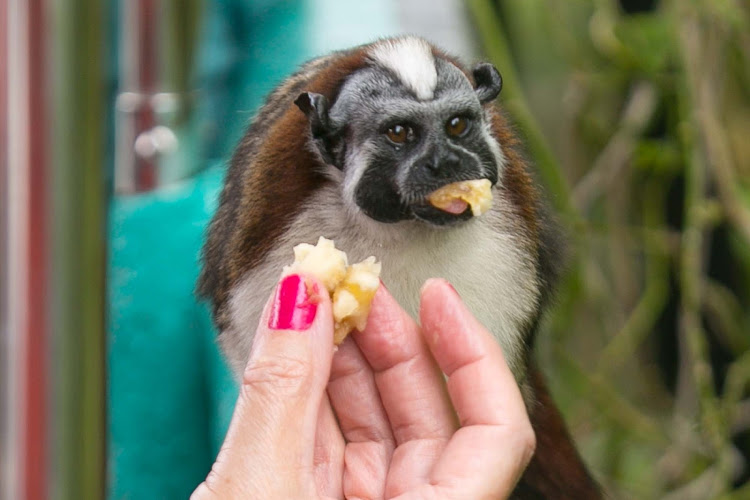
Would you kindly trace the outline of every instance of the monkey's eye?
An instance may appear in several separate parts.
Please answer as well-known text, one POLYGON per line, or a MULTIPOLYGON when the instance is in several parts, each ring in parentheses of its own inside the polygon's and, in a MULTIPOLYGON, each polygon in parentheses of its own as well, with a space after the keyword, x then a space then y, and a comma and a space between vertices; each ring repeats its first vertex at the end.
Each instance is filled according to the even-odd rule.
POLYGON ((389 128, 386 133, 387 137, 395 144, 404 144, 408 139, 410 134, 410 130, 406 127, 402 125, 398 124, 389 128))
POLYGON ((455 116, 449 120, 446 124, 446 130, 447 134, 453 137, 458 137, 464 134, 468 127, 468 121, 465 117, 455 116))

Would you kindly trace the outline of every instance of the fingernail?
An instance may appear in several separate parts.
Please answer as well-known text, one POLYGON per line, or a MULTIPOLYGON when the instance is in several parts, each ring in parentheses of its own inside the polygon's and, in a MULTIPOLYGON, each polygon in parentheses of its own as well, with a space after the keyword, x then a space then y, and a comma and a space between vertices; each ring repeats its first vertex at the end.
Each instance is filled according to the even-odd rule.
POLYGON ((289 275, 284 278, 278 286, 273 300, 272 307, 268 324, 269 328, 276 330, 296 330, 300 331, 307 330, 312 324, 315 318, 317 310, 317 302, 310 300, 308 285, 303 277, 296 275, 289 275))
POLYGON ((453 291, 456 295, 460 297, 460 295, 453 285, 449 282, 446 281, 446 283, 453 291))

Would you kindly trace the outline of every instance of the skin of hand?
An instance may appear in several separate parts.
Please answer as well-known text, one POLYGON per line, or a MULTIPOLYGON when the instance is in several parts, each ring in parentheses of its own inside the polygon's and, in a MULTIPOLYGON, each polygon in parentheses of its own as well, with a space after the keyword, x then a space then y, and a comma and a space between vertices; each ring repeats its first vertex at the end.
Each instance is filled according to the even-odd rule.
POLYGON ((192 500, 248 498, 269 499, 393 499, 507 499, 534 453, 535 439, 518 386, 491 334, 473 317, 449 283, 439 279, 427 280, 421 291, 420 326, 399 306, 382 284, 375 296, 365 331, 352 333, 335 352, 332 348, 333 323, 329 296, 314 278, 294 275, 283 279, 265 308, 242 381, 238 400, 226 439, 207 479, 193 492, 192 500))

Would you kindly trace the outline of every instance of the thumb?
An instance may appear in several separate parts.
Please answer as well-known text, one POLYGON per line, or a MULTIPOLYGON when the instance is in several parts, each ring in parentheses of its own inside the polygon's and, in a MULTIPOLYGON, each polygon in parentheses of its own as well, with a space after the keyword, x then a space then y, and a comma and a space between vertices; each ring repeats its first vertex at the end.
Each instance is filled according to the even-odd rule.
POLYGON ((333 323, 329 295, 324 286, 315 279, 305 275, 290 275, 283 278, 265 309, 255 337, 250 357, 242 378, 239 398, 225 443, 225 448, 246 466, 260 463, 275 470, 279 466, 293 466, 312 467, 314 445, 318 413, 329 376, 333 349, 333 323))

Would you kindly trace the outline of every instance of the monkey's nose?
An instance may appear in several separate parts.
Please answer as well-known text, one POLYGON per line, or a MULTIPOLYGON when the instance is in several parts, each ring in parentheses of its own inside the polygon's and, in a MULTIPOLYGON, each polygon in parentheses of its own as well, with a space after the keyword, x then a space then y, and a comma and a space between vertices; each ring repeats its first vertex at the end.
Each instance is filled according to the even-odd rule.
POLYGON ((423 168, 424 168, 434 175, 439 174, 443 174, 443 175, 455 172, 460 167, 460 160, 457 154, 453 152, 447 152, 449 153, 435 155, 433 158, 426 160, 423 164, 423 168))

